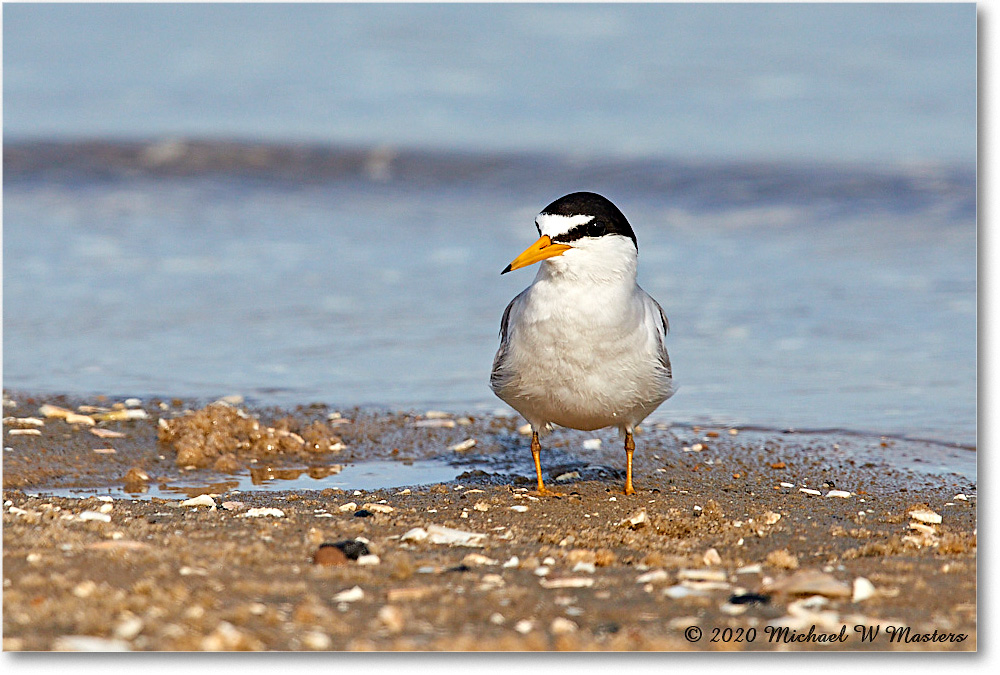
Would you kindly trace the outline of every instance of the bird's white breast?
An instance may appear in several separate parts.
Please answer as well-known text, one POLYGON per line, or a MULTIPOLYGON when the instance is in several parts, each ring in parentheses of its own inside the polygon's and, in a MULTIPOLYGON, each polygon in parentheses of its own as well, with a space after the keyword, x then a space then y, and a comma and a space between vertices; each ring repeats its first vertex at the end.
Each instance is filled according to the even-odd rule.
POLYGON ((630 430, 672 394, 672 382, 660 358, 662 327, 658 308, 645 292, 634 283, 634 246, 631 265, 621 268, 619 278, 598 275, 599 279, 577 274, 586 268, 586 258, 573 260, 569 254, 587 254, 583 251, 568 251, 563 261, 556 257, 540 270, 534 283, 511 307, 506 348, 500 367, 503 375, 495 392, 538 429, 546 423, 587 430, 611 426, 630 430))

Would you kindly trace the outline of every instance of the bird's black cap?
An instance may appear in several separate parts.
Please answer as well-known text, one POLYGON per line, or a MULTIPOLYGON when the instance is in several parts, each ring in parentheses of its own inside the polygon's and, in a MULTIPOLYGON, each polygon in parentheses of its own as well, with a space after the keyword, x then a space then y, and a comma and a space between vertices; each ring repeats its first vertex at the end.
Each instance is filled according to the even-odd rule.
POLYGON ((544 208, 540 214, 567 216, 593 216, 592 220, 585 224, 577 226, 565 233, 552 237, 554 242, 567 243, 583 237, 596 237, 615 234, 630 238, 637 249, 636 237, 626 217, 611 201, 601 195, 591 192, 577 192, 561 197, 544 208))

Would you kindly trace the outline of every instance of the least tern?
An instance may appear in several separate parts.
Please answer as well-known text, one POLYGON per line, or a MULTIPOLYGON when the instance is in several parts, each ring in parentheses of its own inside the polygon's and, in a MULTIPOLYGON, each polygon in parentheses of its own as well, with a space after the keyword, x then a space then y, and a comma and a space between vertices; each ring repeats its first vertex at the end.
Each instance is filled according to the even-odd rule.
POLYGON ((626 217, 611 201, 596 193, 575 192, 550 203, 534 220, 540 238, 517 257, 500 274, 542 262, 532 284, 512 300, 502 315, 499 348, 493 363, 490 383, 494 393, 527 419, 532 431, 531 446, 540 494, 557 494, 544 487, 541 468, 539 435, 554 425, 582 430, 617 427, 624 436, 626 459, 625 494, 635 494, 632 481, 633 431, 638 424, 674 393, 671 366, 664 340, 670 326, 661 306, 636 283, 638 250, 635 235, 626 217))

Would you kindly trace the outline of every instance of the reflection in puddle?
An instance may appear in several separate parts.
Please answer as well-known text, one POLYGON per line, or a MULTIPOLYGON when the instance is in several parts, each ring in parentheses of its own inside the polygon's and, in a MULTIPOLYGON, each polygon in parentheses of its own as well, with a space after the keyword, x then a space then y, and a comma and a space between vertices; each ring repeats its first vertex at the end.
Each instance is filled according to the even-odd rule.
POLYGON ((243 492, 267 491, 321 490, 329 488, 371 490, 446 482, 453 480, 463 470, 438 461, 370 462, 353 464, 306 467, 284 467, 262 466, 251 468, 249 472, 227 476, 207 472, 203 472, 166 483, 152 484, 139 491, 132 486, 117 485, 87 488, 65 488, 32 490, 25 493, 38 496, 81 497, 104 495, 142 499, 152 497, 171 499, 189 498, 204 494, 222 494, 235 490, 243 492))

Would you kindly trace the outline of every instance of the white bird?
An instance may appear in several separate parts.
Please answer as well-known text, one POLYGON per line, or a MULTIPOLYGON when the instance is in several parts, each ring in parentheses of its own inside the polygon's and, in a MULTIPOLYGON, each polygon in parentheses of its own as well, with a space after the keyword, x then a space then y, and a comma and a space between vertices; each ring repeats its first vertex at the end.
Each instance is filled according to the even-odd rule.
POLYGON ((541 469, 539 436, 553 424, 584 431, 616 426, 624 436, 626 459, 625 494, 635 494, 632 482, 633 431, 638 424, 674 393, 671 366, 664 340, 670 327, 661 306, 636 283, 638 250, 635 235, 625 216, 611 201, 595 193, 579 192, 564 196, 550 204, 534 219, 540 238, 510 263, 500 274, 542 262, 533 283, 510 302, 502 316, 499 348, 493 363, 491 386, 495 394, 526 418, 532 430, 531 446, 540 494, 557 495, 544 486, 541 469))

